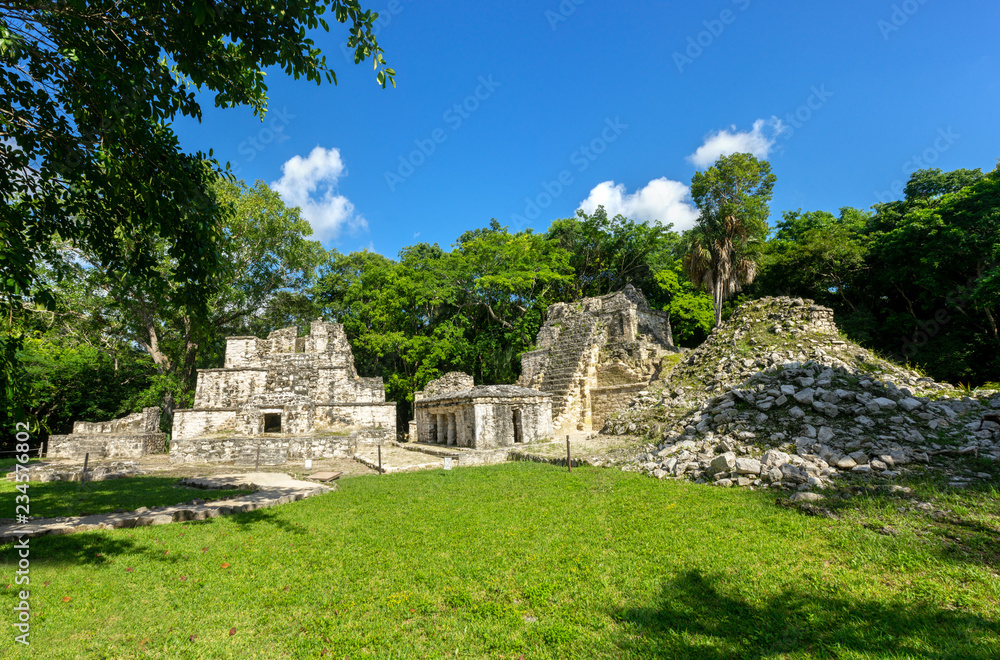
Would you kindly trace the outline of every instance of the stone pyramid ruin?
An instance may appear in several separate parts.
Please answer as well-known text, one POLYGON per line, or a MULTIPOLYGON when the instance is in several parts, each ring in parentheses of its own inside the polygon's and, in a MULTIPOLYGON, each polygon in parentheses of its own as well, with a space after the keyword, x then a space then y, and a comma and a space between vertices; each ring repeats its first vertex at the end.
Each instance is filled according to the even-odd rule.
POLYGON ((955 488, 991 477, 975 468, 977 460, 1000 461, 1000 397, 993 391, 963 392, 872 354, 837 332, 832 310, 802 299, 766 298, 745 303, 700 346, 608 420, 603 432, 614 435, 631 434, 647 438, 650 443, 627 467, 661 478, 686 479, 723 486, 771 487, 806 491, 824 488, 843 478, 889 481, 912 469, 941 470, 955 488))
POLYGON ((553 394, 552 415, 555 434, 601 429, 605 416, 629 401, 635 393, 642 390, 656 373, 664 356, 678 352, 673 345, 669 317, 664 313, 651 309, 641 292, 629 285, 622 290, 605 296, 585 298, 572 303, 557 303, 548 307, 545 322, 537 335, 536 349, 522 354, 522 375, 518 385, 553 394))

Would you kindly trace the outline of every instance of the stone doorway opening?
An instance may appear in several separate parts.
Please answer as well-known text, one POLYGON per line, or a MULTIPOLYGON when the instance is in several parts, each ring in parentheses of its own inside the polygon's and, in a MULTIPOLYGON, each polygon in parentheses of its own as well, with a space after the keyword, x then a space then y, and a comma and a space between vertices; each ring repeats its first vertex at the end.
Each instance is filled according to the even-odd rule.
POLYGON ((513 412, 513 419, 514 441, 515 444, 519 444, 523 442, 522 413, 521 409, 515 409, 513 412))
POLYGON ((263 431, 266 433, 281 433, 281 413, 264 413, 264 427, 263 431))

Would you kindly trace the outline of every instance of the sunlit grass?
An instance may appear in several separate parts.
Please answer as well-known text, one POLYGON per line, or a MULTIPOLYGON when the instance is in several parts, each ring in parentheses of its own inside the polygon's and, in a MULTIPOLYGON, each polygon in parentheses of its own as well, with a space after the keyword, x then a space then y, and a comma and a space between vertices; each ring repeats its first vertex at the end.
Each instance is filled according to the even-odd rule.
MULTIPOLYGON (((336 492, 276 508, 201 522, 34 539, 31 543, 32 651, 48 658, 117 657, 190 658, 331 657, 634 658, 1000 658, 1000 589, 996 565, 950 553, 938 536, 914 533, 903 524, 896 535, 884 535, 843 516, 836 520, 775 506, 775 494, 659 481, 618 471, 516 463, 495 466, 343 479, 336 492)), ((874 499, 851 516, 883 512, 874 499)), ((13 632, 0 639, 0 651, 14 650, 13 632)), ((8 612, 13 605, 15 586, 1 592, 8 612)), ((7 546, 4 570, 13 575, 13 557, 7 546)))

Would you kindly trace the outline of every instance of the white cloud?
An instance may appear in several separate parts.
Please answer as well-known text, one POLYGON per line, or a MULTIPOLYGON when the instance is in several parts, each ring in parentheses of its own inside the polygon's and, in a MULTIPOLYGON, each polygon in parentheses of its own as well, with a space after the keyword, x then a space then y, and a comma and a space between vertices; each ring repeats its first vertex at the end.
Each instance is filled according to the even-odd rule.
POLYGON ((759 119, 755 121, 751 130, 743 132, 737 131, 735 125, 709 134, 702 145, 692 154, 686 158, 697 167, 709 167, 721 156, 736 153, 750 153, 761 159, 767 158, 775 144, 777 137, 788 129, 779 118, 773 116, 769 119, 759 119))
POLYGON ((356 212, 354 205, 344 196, 337 193, 338 178, 347 174, 338 148, 326 149, 317 145, 306 158, 295 156, 282 165, 282 178, 271 183, 271 187, 281 195, 287 205, 300 207, 304 218, 310 223, 317 239, 322 240, 337 240, 345 227, 352 235, 369 229, 364 217, 356 212))
POLYGON ((658 221, 662 224, 672 223, 676 232, 692 228, 700 214, 690 201, 690 191, 688 185, 662 177, 651 181, 644 187, 631 194, 627 193, 625 184, 616 184, 612 181, 605 181, 594 187, 587 198, 577 206, 590 215, 599 205, 603 205, 609 218, 619 214, 637 221, 651 222, 658 221))

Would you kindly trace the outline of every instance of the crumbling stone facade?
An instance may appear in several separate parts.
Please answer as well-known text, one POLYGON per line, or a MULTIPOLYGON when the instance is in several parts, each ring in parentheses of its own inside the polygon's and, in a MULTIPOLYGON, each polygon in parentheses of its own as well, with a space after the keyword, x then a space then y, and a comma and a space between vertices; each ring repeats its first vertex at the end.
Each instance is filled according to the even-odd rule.
POLYGON ((553 426, 556 433, 600 428, 606 415, 649 383, 664 356, 678 350, 672 344, 672 334, 667 314, 651 309, 641 292, 628 284, 623 290, 605 296, 588 298, 572 303, 556 303, 548 308, 546 321, 538 333, 535 350, 523 353, 521 385, 553 394, 553 426))
POLYGON ((552 398, 549 394, 513 385, 474 386, 472 377, 458 372, 451 372, 440 379, 430 382, 415 398, 415 419, 411 426, 411 440, 428 443, 483 449, 511 447, 552 438, 552 398))
POLYGON ((342 325, 319 320, 312 322, 309 336, 298 338, 295 326, 274 331, 265 339, 254 337, 229 337, 227 343, 224 368, 198 370, 194 408, 175 411, 170 460, 180 462, 203 460, 238 462, 248 451, 264 452, 270 464, 279 464, 290 458, 319 458, 349 455, 358 441, 389 441, 395 436, 396 404, 386 401, 382 378, 359 378, 354 366, 353 354, 342 325), (288 436, 301 436, 293 442, 288 436))
POLYGON ((88 453, 91 459, 134 459, 150 454, 164 453, 166 434, 159 432, 161 410, 157 407, 151 407, 128 416, 104 422, 74 422, 73 433, 68 435, 53 435, 49 437, 47 455, 51 458, 64 458, 83 459, 88 453))

